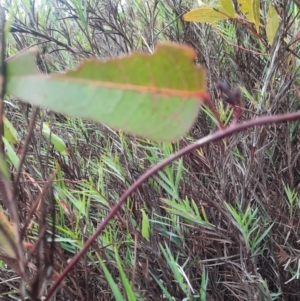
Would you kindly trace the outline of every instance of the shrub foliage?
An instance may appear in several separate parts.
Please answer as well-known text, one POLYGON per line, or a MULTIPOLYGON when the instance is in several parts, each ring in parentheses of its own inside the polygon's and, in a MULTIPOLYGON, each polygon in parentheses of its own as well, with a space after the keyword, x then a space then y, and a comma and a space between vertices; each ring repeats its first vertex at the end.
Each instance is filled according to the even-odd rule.
MULTIPOLYGON (((0 229, 1 299, 13 298, 50 299, 51 287, 124 192, 149 168, 180 149, 217 130, 259 116, 283 114, 299 110, 299 1, 253 1, 231 0, 210 1, 172 0, 85 0, 15 1, 5 0, 1 12, 1 20, 6 19, 5 35, 8 63, 18 52, 25 52, 34 47, 39 49, 36 61, 38 69, 47 76, 73 69, 84 59, 97 58, 102 60, 129 55, 137 50, 152 54, 159 42, 174 42, 190 46, 196 50, 195 65, 205 67, 210 101, 204 103, 192 128, 177 142, 160 143, 125 134, 106 125, 35 107, 9 96, 4 97, 3 108, 5 115, 1 132, 4 138, 0 144, 2 207, 0 229), (231 102, 238 94, 239 104, 231 102), (8 220, 20 222, 11 224, 8 220)), ((68 273, 55 293, 58 300, 298 300, 299 290, 300 195, 299 120, 251 128, 196 149, 160 170, 134 191, 74 268, 68 273)), ((142 64, 133 71, 137 74, 146 68, 142 64)))

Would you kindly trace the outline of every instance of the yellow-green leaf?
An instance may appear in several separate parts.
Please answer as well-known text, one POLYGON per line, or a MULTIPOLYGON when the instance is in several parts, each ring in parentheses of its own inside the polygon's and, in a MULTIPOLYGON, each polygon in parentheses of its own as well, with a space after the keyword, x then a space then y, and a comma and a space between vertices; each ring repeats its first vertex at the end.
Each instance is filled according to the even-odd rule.
POLYGON ((253 12, 253 0, 238 0, 238 3, 241 11, 247 19, 249 21, 253 23, 255 23, 255 20, 253 12))
POLYGON ((54 146, 58 152, 62 153, 66 150, 66 146, 64 141, 58 136, 52 132, 50 130, 49 126, 45 123, 44 122, 42 132, 45 138, 50 139, 50 133, 51 135, 51 142, 54 146))
POLYGON ((252 7, 253 5, 253 11, 254 21, 256 28, 257 32, 259 32, 260 18, 260 0, 253 0, 252 7))
POLYGON ((6 157, 9 163, 17 169, 19 165, 19 158, 16 153, 14 149, 11 145, 6 139, 5 137, 2 137, 3 143, 4 141, 5 151, 6 157))
POLYGON ((199 8, 191 11, 183 15, 183 20, 193 22, 197 22, 201 23, 208 22, 208 23, 215 24, 215 22, 228 19, 228 17, 221 13, 216 10, 223 11, 221 7, 207 6, 202 6, 199 8))
POLYGON ((275 9, 271 4, 269 7, 267 24, 266 27, 266 32, 268 40, 271 46, 273 44, 274 38, 276 34, 279 24, 279 18, 275 9))
MULTIPOLYGON (((0 152, 0 175, 4 177, 5 179, 9 181, 11 180, 10 173, 8 169, 7 163, 5 159, 0 152)), ((3 142, 5 138, 3 136, 3 142)), ((7 156, 6 154, 6 158, 7 160, 7 156)))
POLYGON ((0 211, 0 247, 6 254, 7 255, 13 258, 17 257, 16 256, 15 251, 15 248, 10 244, 12 243, 16 244, 16 238, 15 236, 13 227, 8 220, 6 216, 3 212, 1 208, 0 211), (8 241, 8 237, 10 238, 11 242, 11 243, 8 241))
POLYGON ((142 213, 142 232, 141 230, 142 234, 143 238, 144 238, 149 241, 149 219, 147 215, 143 209, 141 209, 142 213))
POLYGON ((16 130, 9 120, 5 117, 4 118, 4 136, 9 143, 15 143, 19 142, 19 138, 18 134, 16 130))
POLYGON ((229 16, 233 18, 236 16, 235 7, 234 9, 233 1, 231 0, 219 0, 219 3, 220 5, 223 9, 225 13, 229 16))

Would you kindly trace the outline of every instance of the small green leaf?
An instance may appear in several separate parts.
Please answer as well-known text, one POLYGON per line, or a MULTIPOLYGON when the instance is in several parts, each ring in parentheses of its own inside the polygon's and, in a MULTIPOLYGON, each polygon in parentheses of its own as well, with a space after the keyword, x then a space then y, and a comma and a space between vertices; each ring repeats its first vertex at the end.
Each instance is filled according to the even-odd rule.
POLYGON ((9 143, 13 143, 14 144, 20 141, 18 134, 16 130, 9 120, 5 117, 4 118, 4 136, 9 143))
POLYGON ((5 138, 6 137, 2 137, 4 142, 6 158, 7 158, 8 162, 16 168, 18 168, 19 164, 19 158, 15 152, 15 151, 11 145, 5 138))
POLYGON ((183 15, 183 20, 193 22, 197 22, 202 23, 207 22, 213 24, 215 24, 215 22, 228 19, 228 17, 221 13, 216 10, 222 11, 222 8, 220 7, 207 6, 205 5, 206 6, 201 6, 200 8, 193 10, 183 15))
POLYGON ((141 230, 142 234, 143 238, 144 238, 149 241, 149 219, 147 215, 143 209, 141 209, 142 213, 142 232, 141 230))
POLYGON ((58 136, 52 132, 51 132, 49 127, 45 122, 43 125, 42 134, 43 134, 45 138, 50 139, 50 132, 51 134, 51 142, 54 146, 58 152, 62 153, 65 152, 66 148, 65 142, 58 136))
POLYGON ((93 59, 85 61, 77 70, 51 76, 40 74, 33 68, 34 62, 34 55, 30 52, 16 57, 7 63, 7 92, 27 102, 69 115, 98 121, 106 124, 111 127, 121 129, 129 133, 160 141, 172 141, 180 139, 189 129, 198 115, 201 97, 204 97, 206 87, 205 72, 203 68, 196 67, 193 63, 196 53, 192 48, 181 45, 166 43, 158 46, 155 54, 136 53, 126 57, 104 61, 93 59), (24 72, 24 66, 28 66, 28 71, 24 72))
POLYGON ((219 0, 219 3, 220 5, 223 9, 225 13, 229 16, 233 18, 237 16, 236 15, 235 9, 233 3, 233 1, 231 0, 219 0))
POLYGON ((268 14, 268 18, 266 28, 266 33, 268 40, 271 46, 273 44, 274 38, 276 34, 277 30, 279 26, 279 18, 275 9, 271 4, 269 7, 268 14))

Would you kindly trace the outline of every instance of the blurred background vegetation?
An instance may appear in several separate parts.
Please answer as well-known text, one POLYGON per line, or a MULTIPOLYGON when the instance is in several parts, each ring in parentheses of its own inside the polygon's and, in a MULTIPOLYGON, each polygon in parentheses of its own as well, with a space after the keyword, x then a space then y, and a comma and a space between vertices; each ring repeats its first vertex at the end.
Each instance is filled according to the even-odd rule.
MULTIPOLYGON (((300 288, 300 229, 299 225, 300 197, 299 121, 248 130, 198 150, 168 166, 144 184, 132 195, 86 255, 68 276, 53 300, 299 300, 300 288)), ((127 55, 135 51, 153 52, 157 43, 167 41, 189 45, 198 51, 195 64, 204 66, 207 70, 207 87, 224 123, 230 122, 232 111, 219 98, 215 85, 220 79, 228 82, 232 88, 239 87, 243 95, 244 119, 299 110, 299 8, 291 1, 260 1, 261 30, 259 38, 243 25, 233 21, 223 21, 214 26, 207 23, 189 23, 182 20, 182 15, 201 3, 193 0, 39 0, 2 1, 11 32, 7 35, 7 58, 35 46, 39 48, 37 67, 44 73, 62 72, 77 66, 81 60, 93 57, 101 59, 127 55), (265 27, 268 8, 272 2, 281 21, 278 33, 272 46, 268 45, 265 27)), ((19 138, 13 143, 16 153, 20 155, 27 135, 30 118, 35 111, 37 118, 24 162, 24 170, 16 193, 21 223, 25 220, 36 197, 47 182, 53 170, 58 170, 52 185, 54 194, 43 197, 46 205, 54 200, 56 225, 55 246, 51 251, 54 258, 54 278, 59 274, 92 233, 124 191, 149 167, 181 148, 217 129, 217 125, 209 109, 203 106, 197 121, 189 133, 177 143, 157 143, 126 135, 103 125, 44 110, 37 110, 13 98, 5 98, 5 115, 16 130, 19 138), (67 144, 67 152, 59 152, 42 132, 42 124, 48 124, 54 134, 67 144)), ((2 262, 0 269, 0 286, 1 300, 16 300, 20 298, 18 277, 2 262)), ((38 240, 38 224, 34 216, 24 235, 25 240, 34 243, 38 240)), ((33 269, 28 269, 32 280, 39 274, 33 269)), ((51 224, 51 212, 46 211, 46 219, 51 224)), ((10 173, 14 177, 15 169, 11 166, 10 173)), ((29 283, 26 288, 31 292, 33 286, 29 283)), ((232 1, 238 10, 237 0, 232 1)), ((32 265, 37 262, 32 255, 32 265)), ((210 4, 217 1, 202 1, 210 4)))

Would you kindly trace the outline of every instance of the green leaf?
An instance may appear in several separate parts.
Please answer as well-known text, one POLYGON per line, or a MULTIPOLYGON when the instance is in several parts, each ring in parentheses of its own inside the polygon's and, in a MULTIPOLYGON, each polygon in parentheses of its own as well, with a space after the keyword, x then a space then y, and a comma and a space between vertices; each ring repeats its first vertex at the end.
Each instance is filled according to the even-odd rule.
POLYGON ((16 130, 9 120, 5 117, 4 118, 4 136, 9 143, 13 143, 14 144, 20 141, 18 134, 16 130))
POLYGON ((132 301, 136 301, 136 299, 133 291, 129 281, 127 278, 125 273, 122 267, 122 262, 120 258, 116 247, 114 248, 115 252, 115 257, 117 264, 118 269, 124 286, 124 288, 127 294, 128 300, 132 301))
POLYGON ((15 151, 11 145, 5 138, 6 137, 2 137, 4 143, 5 149, 6 159, 7 157, 8 162, 16 168, 18 168, 19 162, 19 158, 15 152, 15 151))
POLYGON ((50 139, 50 133, 51 135, 51 143, 53 144, 57 151, 61 153, 65 152, 66 148, 65 142, 58 136, 52 132, 50 130, 49 126, 45 123, 43 123, 43 125, 42 134, 43 134, 45 138, 50 139))
MULTIPOLYGON (((2 154, 1 152, 0 154, 0 175, 4 177, 6 180, 11 181, 10 172, 7 165, 7 161, 6 160, 8 160, 9 160, 6 154, 6 159, 5 161, 5 159, 2 154)), ((5 141, 5 139, 3 136, 3 141, 5 141)))
POLYGON ((266 237, 273 226, 274 224, 273 222, 263 233, 263 234, 259 236, 259 238, 255 241, 253 241, 253 243, 251 247, 252 247, 253 251, 255 250, 255 249, 265 237, 265 235, 266 237))
POLYGON ((205 267, 205 265, 204 265, 202 270, 201 281, 200 294, 201 300, 205 300, 207 299, 206 296, 208 280, 207 273, 205 267))
POLYGON ((254 13, 253 12, 253 0, 238 0, 238 3, 241 11, 250 22, 255 23, 254 13))
POLYGON ((193 63, 196 53, 192 48, 186 46, 167 43, 158 46, 156 52, 152 55, 140 53, 135 53, 127 57, 109 60, 104 62, 94 59, 85 61, 77 70, 57 75, 42 75, 32 68, 35 56, 31 53, 26 53, 8 61, 7 66, 7 92, 27 102, 69 115, 98 121, 106 124, 111 127, 121 129, 129 133, 160 141, 175 141, 185 134, 192 125, 198 114, 199 110, 200 98, 204 96, 206 87, 205 72, 203 68, 196 67, 193 63), (24 72, 24 65, 28 66, 28 72, 24 72))
POLYGON ((266 27, 266 33, 268 40, 271 46, 273 44, 274 38, 278 29, 279 25, 279 19, 277 13, 275 9, 271 4, 269 7, 267 24, 266 27))
POLYGON ((100 257, 99 255, 98 260, 99 258, 99 262, 107 280, 110 287, 114 295, 116 301, 124 301, 124 299, 121 294, 118 288, 118 286, 115 282, 109 271, 104 263, 100 257))
POLYGON ((143 209, 141 209, 142 213, 142 232, 141 230, 142 234, 143 238, 144 238, 149 241, 149 219, 147 215, 143 209))
POLYGON ((18 54, 7 60, 7 81, 9 77, 10 78, 25 76, 31 75, 35 75, 40 74, 35 66, 35 56, 37 52, 36 48, 33 49, 24 53, 18 54))
POLYGON ((150 269, 149 271, 152 277, 156 282, 160 288, 163 292, 166 298, 164 299, 169 300, 174 300, 174 299, 170 294, 167 289, 163 284, 161 280, 162 279, 157 278, 151 271, 150 269))
POLYGON ((222 8, 220 7, 208 6, 204 6, 204 5, 199 8, 191 11, 183 15, 183 20, 193 22, 198 22, 202 23, 206 22, 210 23, 214 25, 216 21, 226 20, 229 18, 228 17, 221 13, 216 10, 218 10, 222 11, 222 8))
POLYGON ((223 9, 225 13, 229 16, 233 18, 237 16, 236 15, 235 9, 233 3, 233 1, 231 0, 219 0, 219 3, 220 5, 223 9))

